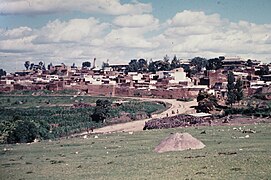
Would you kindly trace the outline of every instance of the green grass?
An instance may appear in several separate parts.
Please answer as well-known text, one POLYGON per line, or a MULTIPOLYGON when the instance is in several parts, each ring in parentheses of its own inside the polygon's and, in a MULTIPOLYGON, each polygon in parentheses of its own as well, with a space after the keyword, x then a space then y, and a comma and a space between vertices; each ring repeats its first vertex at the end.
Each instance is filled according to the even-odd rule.
POLYGON ((0 94, 7 95, 30 95, 34 94, 47 95, 74 95, 78 93, 78 91, 74 90, 69 90, 65 89, 63 90, 58 91, 42 90, 26 90, 20 91, 22 90, 16 90, 9 92, 0 92, 0 94))
POLYGON ((258 131, 254 134, 249 134, 250 138, 238 138, 247 135, 238 131, 233 130, 233 126, 188 128, 146 131, 142 132, 136 132, 132 135, 125 133, 101 135, 96 139, 93 135, 87 139, 78 138, 70 139, 66 139, 50 142, 46 141, 29 145, 25 144, 11 145, 0 145, 0 156, 1 160, 0 175, 0 179, 254 179, 271 179, 271 124, 260 124, 245 127, 258 131), (153 152, 154 147, 163 139, 173 132, 187 132, 199 139, 207 146, 203 149, 199 150, 191 150, 179 152, 171 152, 160 154, 153 152), (13 149, 9 151, 3 151, 4 148, 13 149), (199 134, 205 129, 206 134, 199 134))
POLYGON ((34 96, 28 95, 20 96, 14 95, 16 96, 8 95, 0 95, 0 107, 13 107, 17 108, 20 107, 24 108, 40 106, 40 107, 44 107, 53 106, 51 105, 57 106, 72 105, 72 104, 80 102, 85 103, 94 103, 99 99, 109 99, 112 101, 117 100, 117 98, 96 97, 86 96, 73 96, 69 95, 61 96, 63 95, 53 96, 49 95, 45 96, 34 96))

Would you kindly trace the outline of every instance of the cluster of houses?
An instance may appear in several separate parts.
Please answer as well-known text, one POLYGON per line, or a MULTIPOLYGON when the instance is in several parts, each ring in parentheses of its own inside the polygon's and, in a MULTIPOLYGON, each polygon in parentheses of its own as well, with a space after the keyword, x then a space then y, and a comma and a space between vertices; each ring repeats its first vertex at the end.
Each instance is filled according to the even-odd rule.
MULTIPOLYGON (((254 60, 250 66, 247 66, 247 62, 239 57, 225 57, 222 62, 222 68, 215 70, 205 70, 204 67, 201 71, 189 78, 182 67, 174 69, 170 71, 158 71, 154 74, 152 73, 126 72, 125 69, 129 66, 124 64, 110 64, 102 69, 97 67, 87 68, 80 68, 73 66, 67 66, 64 64, 52 66, 47 70, 43 69, 25 70, 9 74, 1 77, 0 84, 0 91, 4 92, 30 90, 48 90, 52 91, 69 90, 76 90, 90 95, 109 96, 135 96, 142 97, 165 98, 192 98, 197 96, 200 90, 207 90, 211 92, 221 99, 226 98, 227 86, 227 73, 230 68, 236 78, 241 78, 245 94, 250 95, 264 88, 271 86, 271 74, 260 75, 256 72, 261 70, 262 66, 267 66, 271 72, 271 64, 264 64, 259 61, 254 60)), ((189 65, 189 61, 184 62, 189 65)))

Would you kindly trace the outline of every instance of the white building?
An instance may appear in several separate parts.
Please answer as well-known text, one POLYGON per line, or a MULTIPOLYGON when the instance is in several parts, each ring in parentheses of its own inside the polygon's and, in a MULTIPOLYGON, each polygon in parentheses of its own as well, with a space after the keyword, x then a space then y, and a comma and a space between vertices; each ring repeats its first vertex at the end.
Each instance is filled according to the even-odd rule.
POLYGON ((52 81, 56 81, 60 79, 59 78, 58 75, 46 75, 46 80, 52 81))

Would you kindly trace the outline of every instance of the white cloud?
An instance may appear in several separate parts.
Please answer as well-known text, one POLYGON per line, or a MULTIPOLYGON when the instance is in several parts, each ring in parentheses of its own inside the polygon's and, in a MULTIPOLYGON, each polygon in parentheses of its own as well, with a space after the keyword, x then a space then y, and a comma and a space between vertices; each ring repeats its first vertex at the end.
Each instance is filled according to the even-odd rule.
POLYGON ((221 19, 218 14, 208 15, 202 12, 184 11, 177 14, 165 23, 160 24, 159 21, 150 14, 136 15, 118 16, 113 19, 111 23, 105 23, 95 18, 91 17, 87 19, 73 19, 66 21, 56 20, 48 22, 45 26, 37 29, 26 27, 21 27, 8 30, 4 29, 0 29, 0 60, 2 67, 15 68, 15 62, 20 65, 19 69, 23 68, 23 61, 28 60, 34 61, 41 59, 48 63, 53 62, 54 64, 62 62, 69 64, 75 63, 79 66, 83 60, 92 60, 95 56, 100 63, 109 59, 111 63, 127 63, 134 58, 162 59, 166 54, 172 57, 175 53, 180 58, 192 58, 196 56, 202 56, 208 58, 216 57, 220 55, 241 56, 245 58, 255 58, 266 62, 270 62, 271 52, 271 24, 264 24, 260 25, 244 21, 236 22, 230 22, 225 19, 221 19))
POLYGON ((148 14, 143 14, 141 15, 133 15, 119 16, 114 19, 113 22, 115 24, 122 27, 140 27, 153 26, 157 26, 159 24, 159 20, 153 17, 152 15, 148 14))
POLYGON ((91 42, 94 38, 101 37, 104 33, 107 27, 108 29, 108 24, 104 23, 100 23, 99 21, 94 18, 90 18, 88 19, 72 19, 66 22, 62 22, 59 20, 57 20, 50 22, 45 26, 40 29, 36 30, 37 38, 33 42, 38 44, 41 43, 83 43, 87 41, 91 42))
POLYGON ((10 53, 10 55, 14 54, 15 53, 20 53, 29 52, 33 50, 33 45, 29 42, 31 42, 32 38, 26 37, 27 38, 18 39, 4 40, 0 41, 0 52, 10 53))
POLYGON ((26 37, 32 34, 32 29, 28 27, 18 27, 20 28, 16 28, 9 30, 0 29, 0 39, 14 39, 22 37, 26 37))
POLYGON ((33 31, 31 28, 27 27, 18 27, 20 28, 15 28, 10 30, 0 29, 0 52, 11 53, 17 53, 28 52, 32 51, 33 46, 32 46, 31 42, 34 38, 33 34, 32 36, 33 31))
POLYGON ((170 37, 181 36, 187 36, 205 34, 215 33, 218 29, 222 30, 224 25, 228 24, 228 20, 223 19, 222 20, 218 14, 207 15, 203 12, 195 12, 186 10, 184 11, 176 14, 173 18, 168 20, 167 23, 168 27, 166 31, 165 30, 165 35, 170 37))
POLYGON ((153 42, 151 42, 149 37, 146 36, 146 34, 155 31, 160 28, 159 20, 148 14, 145 14, 141 15, 135 15, 119 16, 114 19, 113 23, 118 26, 116 27, 109 33, 107 35, 104 39, 106 47, 115 48, 129 49, 130 48, 137 48, 141 49, 145 48, 149 49, 150 48, 157 47, 159 43, 153 42))
POLYGON ((131 3, 121 4, 119 0, 5 0, 0 3, 0 11, 2 15, 33 15, 42 14, 63 13, 67 12, 78 11, 86 13, 97 13, 114 15, 129 14, 135 14, 148 13, 152 11, 152 7, 151 4, 148 4, 136 2, 131 3))
POLYGON ((143 34, 140 29, 134 28, 121 28, 119 29, 115 29, 110 32, 105 38, 105 42, 107 47, 114 48, 148 48, 152 47, 152 43, 147 41, 144 37, 143 34))
POLYGON ((265 54, 269 51, 271 47, 268 43, 268 35, 270 35, 271 29, 270 25, 259 25, 244 21, 241 21, 237 23, 231 22, 225 19, 220 18, 218 14, 207 15, 203 12, 185 11, 178 13, 171 19, 167 21, 168 26, 164 32, 164 39, 160 40, 164 43, 167 42, 172 42, 172 45, 165 47, 170 52, 176 54, 182 54, 187 51, 190 57, 197 56, 205 56, 208 58, 216 54, 219 55, 244 55, 245 57, 256 56, 258 55, 259 58, 263 57, 267 58, 265 54))
POLYGON ((215 25, 217 26, 221 24, 221 19, 219 15, 220 14, 205 15, 205 13, 201 11, 199 12, 197 12, 186 10, 182 12, 176 14, 172 19, 168 20, 168 24, 171 26, 178 26, 176 27, 185 26, 204 25, 215 25))

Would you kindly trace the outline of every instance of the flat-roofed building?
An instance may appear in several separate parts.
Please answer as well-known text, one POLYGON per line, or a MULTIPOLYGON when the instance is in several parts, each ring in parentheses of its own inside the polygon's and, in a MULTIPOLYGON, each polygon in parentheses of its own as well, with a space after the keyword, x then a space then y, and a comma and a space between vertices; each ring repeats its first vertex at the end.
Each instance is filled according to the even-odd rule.
POLYGON ((225 57, 224 61, 223 59, 222 62, 222 66, 225 67, 244 67, 246 62, 245 60, 239 57, 225 57))

